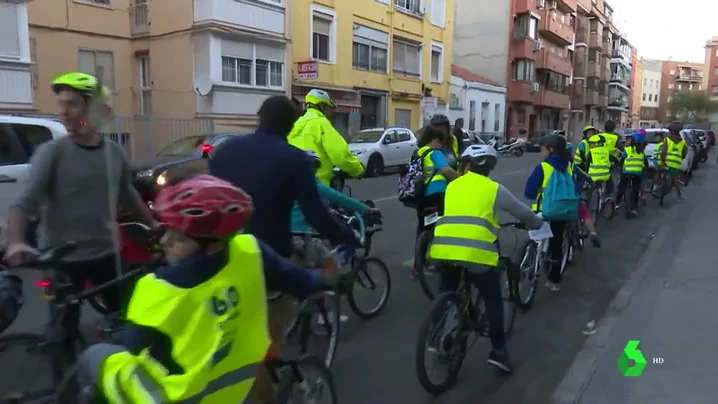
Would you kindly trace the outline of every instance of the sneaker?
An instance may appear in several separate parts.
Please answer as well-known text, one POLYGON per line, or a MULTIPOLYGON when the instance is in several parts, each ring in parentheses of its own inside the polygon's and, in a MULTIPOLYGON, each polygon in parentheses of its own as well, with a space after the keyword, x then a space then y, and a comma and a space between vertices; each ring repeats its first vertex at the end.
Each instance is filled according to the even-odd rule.
POLYGON ((633 209, 630 211, 630 215, 633 217, 637 217, 638 215, 638 214, 637 210, 633 209))
POLYGON ((599 237, 596 233, 591 233, 589 236, 590 241, 594 248, 599 248, 601 247, 601 241, 599 237))
POLYGON ((545 285, 550 291, 554 292, 558 292, 560 289, 560 285, 556 283, 550 282, 552 281, 547 281, 545 284, 545 285))
POLYGON ((504 347, 503 349, 492 349, 489 355, 488 363, 496 367, 500 370, 506 373, 512 373, 512 367, 509 360, 507 351, 504 347))
POLYGON ((683 202, 683 197, 682 193, 679 193, 677 199, 679 202, 683 202))

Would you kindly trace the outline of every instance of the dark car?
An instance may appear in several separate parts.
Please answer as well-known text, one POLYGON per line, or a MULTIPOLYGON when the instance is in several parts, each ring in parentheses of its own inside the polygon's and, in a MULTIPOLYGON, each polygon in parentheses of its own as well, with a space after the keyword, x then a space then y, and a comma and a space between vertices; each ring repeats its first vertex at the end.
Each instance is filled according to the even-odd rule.
POLYGON ((537 135, 533 135, 529 136, 528 142, 526 143, 527 151, 532 152, 540 152, 541 148, 540 147, 540 142, 543 137, 550 135, 564 135, 565 137, 565 132, 561 130, 541 130, 537 135))
POLYGON ((145 200, 151 200, 154 196, 154 190, 166 184, 169 178, 188 175, 206 173, 207 169, 206 160, 212 150, 228 139, 241 134, 238 133, 219 133, 213 134, 191 136, 180 139, 166 146, 155 156, 147 160, 133 162, 132 167, 134 174, 134 184, 145 200))

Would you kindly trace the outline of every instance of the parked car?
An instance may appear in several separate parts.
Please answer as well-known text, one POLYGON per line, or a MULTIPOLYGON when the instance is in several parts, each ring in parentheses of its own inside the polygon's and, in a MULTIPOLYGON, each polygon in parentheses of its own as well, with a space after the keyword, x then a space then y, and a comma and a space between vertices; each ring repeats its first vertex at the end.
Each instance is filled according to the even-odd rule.
POLYGON ((240 135, 240 133, 218 133, 212 134, 190 136, 174 141, 159 151, 156 156, 148 159, 132 162, 132 168, 134 175, 134 185, 146 201, 153 198, 155 189, 165 185, 169 177, 204 173, 208 171, 206 161, 213 149, 232 137, 240 135))
POLYGON ((365 167, 365 173, 369 176, 376 176, 380 175, 384 172, 385 168, 402 166, 408 163, 412 155, 417 148, 417 140, 413 132, 409 129, 397 127, 389 127, 387 128, 381 128, 365 129, 357 132, 349 137, 349 147, 353 154, 356 155, 365 167))
POLYGON ((666 136, 668 136, 668 129, 660 128, 651 128, 646 130, 646 140, 647 144, 644 150, 644 153, 648 159, 650 167, 655 167, 653 158, 655 153, 656 148, 662 143, 666 136))

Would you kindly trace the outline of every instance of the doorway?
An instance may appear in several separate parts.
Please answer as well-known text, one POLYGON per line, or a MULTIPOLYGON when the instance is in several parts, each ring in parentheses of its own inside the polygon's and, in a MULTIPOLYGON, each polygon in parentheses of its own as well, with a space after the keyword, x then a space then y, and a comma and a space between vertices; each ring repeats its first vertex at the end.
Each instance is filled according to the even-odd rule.
POLYGON ((379 121, 381 100, 379 96, 361 94, 360 100, 361 98, 360 129, 375 128, 383 126, 379 121))

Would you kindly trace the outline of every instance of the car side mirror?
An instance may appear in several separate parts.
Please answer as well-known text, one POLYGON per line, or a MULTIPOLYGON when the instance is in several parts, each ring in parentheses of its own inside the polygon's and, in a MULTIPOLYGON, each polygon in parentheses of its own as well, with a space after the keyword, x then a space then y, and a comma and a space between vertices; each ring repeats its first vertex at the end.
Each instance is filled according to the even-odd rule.
POLYGON ((384 137, 382 141, 382 144, 386 145, 391 143, 391 141, 388 137, 384 137))

